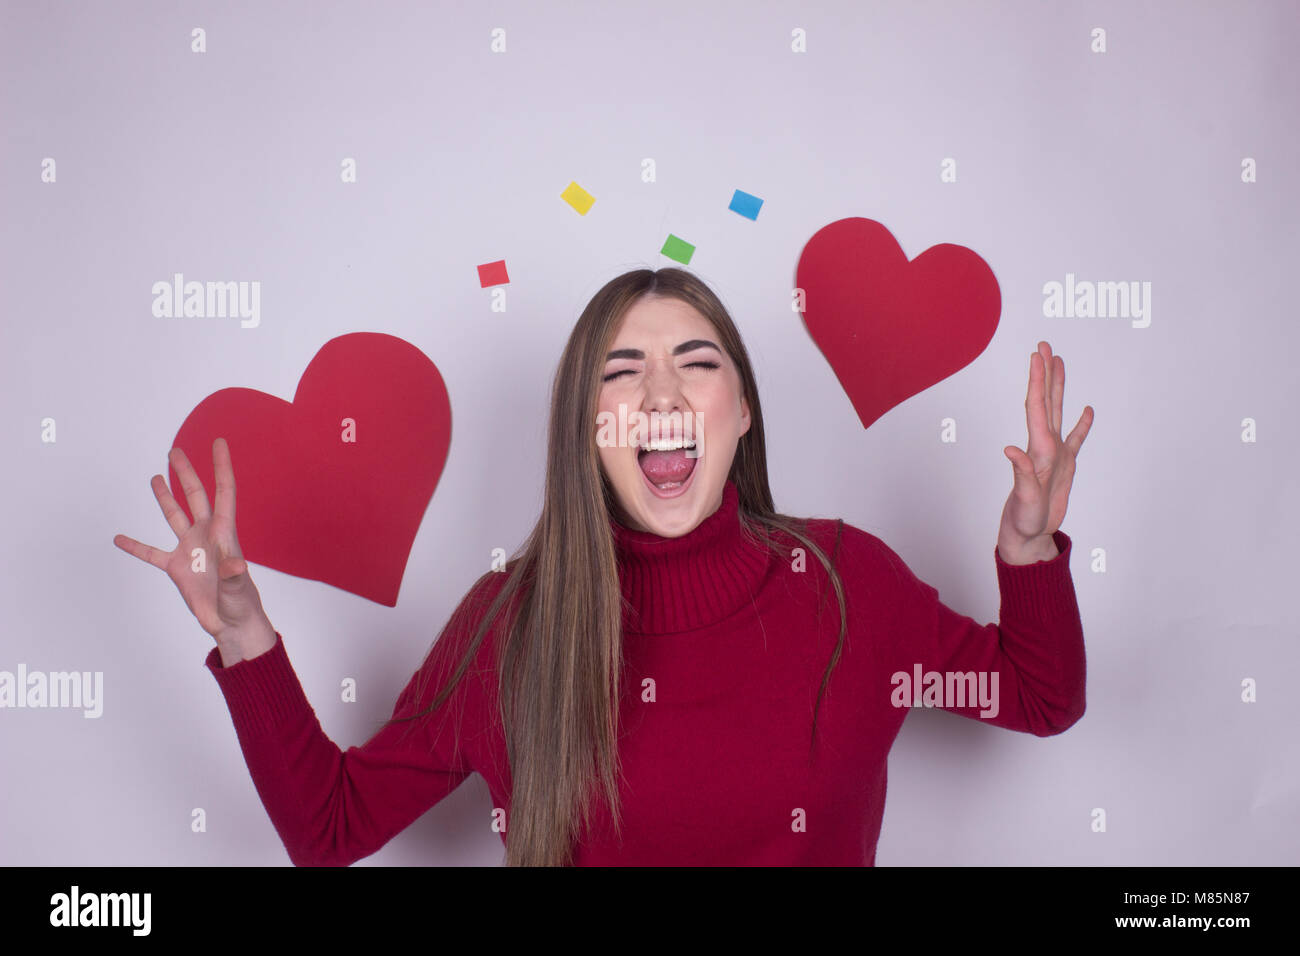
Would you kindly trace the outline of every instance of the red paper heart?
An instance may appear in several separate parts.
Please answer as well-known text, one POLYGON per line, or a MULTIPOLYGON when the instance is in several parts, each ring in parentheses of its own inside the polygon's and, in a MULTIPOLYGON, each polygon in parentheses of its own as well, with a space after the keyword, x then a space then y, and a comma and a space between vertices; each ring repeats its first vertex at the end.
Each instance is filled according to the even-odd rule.
MULTIPOLYGON (((323 582, 388 606, 395 606, 411 547, 446 462, 452 430, 448 392, 437 368, 419 349, 399 338, 381 333, 352 333, 332 339, 319 350, 302 375, 292 403, 249 388, 225 388, 207 397, 188 415, 174 439, 195 468, 207 493, 210 507, 216 506, 211 444, 217 436, 227 439, 235 475, 237 534, 245 560, 296 576, 323 582), (347 441, 347 419, 353 420, 355 441, 347 441)), ((192 516, 174 470, 169 473, 171 492, 191 521, 192 516)))
POLYGON ((806 243, 798 264, 796 285, 805 292, 804 323, 838 377, 865 429, 894 407, 970 364, 991 341, 1000 317, 1000 288, 989 266, 973 250, 954 244, 934 245, 909 262, 895 238, 881 223, 863 218, 845 218, 823 227, 806 243))

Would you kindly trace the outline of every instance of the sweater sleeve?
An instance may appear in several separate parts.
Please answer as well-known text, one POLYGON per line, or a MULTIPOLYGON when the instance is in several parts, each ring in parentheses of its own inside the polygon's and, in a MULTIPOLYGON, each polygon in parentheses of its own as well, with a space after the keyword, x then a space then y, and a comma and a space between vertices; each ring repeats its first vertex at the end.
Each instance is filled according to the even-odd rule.
MULTIPOLYGON (((461 746, 464 733, 477 730, 476 674, 468 670, 448 701, 430 715, 407 722, 387 723, 362 745, 342 750, 325 735, 287 656, 279 631, 272 650, 224 669, 215 646, 205 661, 224 695, 252 780, 292 863, 299 866, 346 866, 375 852, 463 782, 473 770, 461 746)), ((412 677, 394 705, 393 717, 406 717, 427 707, 456 668, 470 616, 463 601, 419 670, 412 677)))
POLYGON ((914 678, 916 666, 943 674, 946 693, 937 704, 945 710, 1004 728, 1045 737, 1062 733, 1079 720, 1085 711, 1086 660, 1081 618, 1069 567, 1072 541, 1059 529, 1052 537, 1059 552, 1055 558, 1026 565, 1008 565, 993 548, 1001 600, 998 623, 981 624, 943 604, 936 589, 918 578, 895 552, 879 541, 887 563, 899 585, 899 624, 896 660, 914 678), (978 695, 979 680, 984 680, 984 704, 978 695), (966 706, 960 706, 959 684, 965 696, 966 706))

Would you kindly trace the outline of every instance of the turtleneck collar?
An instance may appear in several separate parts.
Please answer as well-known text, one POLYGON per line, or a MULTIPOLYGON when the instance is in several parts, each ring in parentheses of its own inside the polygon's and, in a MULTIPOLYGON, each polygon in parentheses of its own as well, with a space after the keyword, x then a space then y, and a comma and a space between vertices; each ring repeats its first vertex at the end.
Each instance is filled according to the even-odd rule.
POLYGON ((773 554, 743 535, 740 525, 738 491, 733 481, 726 481, 720 507, 686 535, 668 539, 649 532, 633 530, 611 519, 623 597, 629 606, 625 609, 624 626, 627 633, 668 634, 695 630, 722 621, 753 602, 771 565, 773 554))

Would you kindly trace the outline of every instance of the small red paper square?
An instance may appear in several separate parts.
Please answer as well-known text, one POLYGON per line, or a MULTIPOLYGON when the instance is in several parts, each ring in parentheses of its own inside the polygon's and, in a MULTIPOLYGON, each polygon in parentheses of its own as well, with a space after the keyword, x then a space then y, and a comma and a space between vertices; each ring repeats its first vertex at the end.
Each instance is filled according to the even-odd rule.
POLYGON ((505 260, 499 260, 477 266, 481 287, 483 288, 510 283, 506 268, 505 260))

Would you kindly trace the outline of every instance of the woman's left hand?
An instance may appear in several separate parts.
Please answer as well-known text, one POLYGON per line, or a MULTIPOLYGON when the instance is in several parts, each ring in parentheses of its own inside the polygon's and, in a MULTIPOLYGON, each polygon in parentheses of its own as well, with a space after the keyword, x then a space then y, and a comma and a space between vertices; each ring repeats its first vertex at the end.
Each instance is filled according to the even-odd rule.
POLYGON ((1049 343, 1040 340, 1037 351, 1031 358, 1029 384, 1026 406, 1029 440, 1027 453, 1012 445, 1002 449, 1014 468, 1014 487, 1004 507, 998 539, 998 549, 1004 561, 1011 564, 1026 564, 1050 559, 1059 553, 1051 536, 1058 530, 1066 512, 1077 456, 1093 422, 1094 409, 1087 405, 1078 422, 1065 440, 1060 437, 1065 376, 1064 361, 1058 356, 1053 356, 1049 343))

